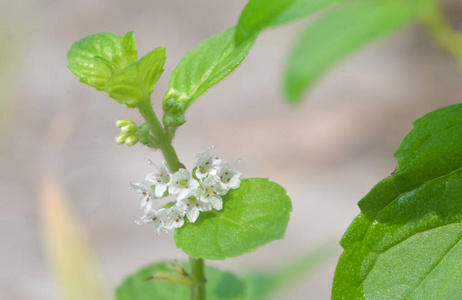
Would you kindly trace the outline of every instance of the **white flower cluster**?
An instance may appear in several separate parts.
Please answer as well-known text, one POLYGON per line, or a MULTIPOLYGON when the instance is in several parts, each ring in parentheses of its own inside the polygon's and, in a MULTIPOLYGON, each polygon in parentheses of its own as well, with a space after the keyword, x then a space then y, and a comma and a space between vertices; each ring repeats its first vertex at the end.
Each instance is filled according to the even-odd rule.
POLYGON ((196 165, 192 174, 184 168, 172 174, 166 165, 165 161, 158 167, 156 172, 149 173, 145 179, 149 184, 143 182, 137 183, 130 183, 130 187, 136 190, 139 194, 140 204, 140 208, 144 210, 144 214, 140 219, 136 221, 138 224, 149 223, 153 223, 157 234, 159 235, 161 231, 167 232, 173 229, 183 226, 185 214, 191 224, 196 221, 200 212, 211 211, 212 209, 221 210, 223 206, 223 201, 221 197, 227 193, 230 189, 239 189, 241 173, 230 169, 229 165, 226 161, 209 156, 209 150, 196 154, 196 165), (158 199, 169 195, 174 195, 177 201, 157 210, 153 208, 153 199, 158 199))

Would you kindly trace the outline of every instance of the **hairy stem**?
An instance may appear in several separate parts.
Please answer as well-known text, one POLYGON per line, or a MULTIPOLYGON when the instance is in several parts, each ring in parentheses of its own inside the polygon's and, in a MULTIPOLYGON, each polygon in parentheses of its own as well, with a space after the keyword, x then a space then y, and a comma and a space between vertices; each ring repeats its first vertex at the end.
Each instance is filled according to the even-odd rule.
MULTIPOLYGON (((171 143, 173 138, 174 132, 167 132, 158 119, 151 105, 149 96, 148 98, 141 102, 138 106, 139 111, 149 126, 151 132, 158 141, 158 145, 164 157, 171 172, 173 173, 179 170, 180 163, 176 152, 171 143)), ((191 293, 191 300, 206 300, 206 294, 205 285, 206 283, 204 271, 204 259, 195 259, 190 257, 191 270, 190 275, 192 280, 191 293)))
POLYGON ((462 34, 454 29, 448 21, 443 11, 442 11, 441 3, 437 2, 436 1, 433 7, 424 18, 424 23, 427 29, 437 43, 441 46, 457 60, 462 68, 462 34))

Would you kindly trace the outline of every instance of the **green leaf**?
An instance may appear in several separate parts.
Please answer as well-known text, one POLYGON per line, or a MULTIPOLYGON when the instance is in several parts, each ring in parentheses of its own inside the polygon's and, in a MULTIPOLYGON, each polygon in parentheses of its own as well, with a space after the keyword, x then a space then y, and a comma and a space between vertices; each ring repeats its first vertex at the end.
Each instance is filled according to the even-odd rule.
POLYGON ((123 37, 122 42, 122 57, 124 57, 125 58, 127 62, 135 62, 137 59, 137 50, 135 46, 135 36, 134 31, 130 31, 123 37))
POLYGON ((311 86, 328 69, 345 56, 381 36, 394 31, 418 17, 430 7, 434 0, 410 0, 406 1, 398 0, 368 0, 342 7, 322 17, 312 24, 302 33, 289 58, 285 76, 285 92, 290 101, 299 101, 307 88, 311 86))
MULTIPOLYGON (((157 264, 149 266, 126 278, 116 290, 116 300, 143 300, 147 299, 166 300, 186 300, 190 299, 190 288, 170 282, 165 282, 153 280, 143 281, 157 272, 172 272, 166 267, 166 263, 157 263, 157 264)), ((207 299, 212 300, 242 300, 246 299, 246 287, 245 282, 231 273, 226 272, 206 265, 205 272, 207 282, 206 287, 207 299)), ((183 265, 186 270, 190 269, 186 263, 183 265)))
POLYGON ((326 8, 343 0, 295 0, 291 6, 286 10, 279 15, 271 22, 271 26, 279 25, 294 21, 311 15, 316 12, 326 8))
POLYGON ((183 113, 192 102, 208 89, 223 79, 233 71, 243 60, 255 42, 255 39, 251 39, 236 47, 234 44, 234 28, 230 28, 217 35, 210 37, 194 49, 188 52, 181 60, 171 75, 169 83, 169 89, 164 97, 163 108, 165 113, 164 118, 164 123, 168 126, 179 126, 174 119, 178 117, 184 121, 183 113))
POLYGON ((240 188, 228 192, 223 198, 224 206, 221 211, 213 211, 202 213, 195 223, 188 223, 176 230, 174 236, 176 245, 189 255, 196 258, 212 259, 216 260, 239 256, 252 251, 274 240, 283 238, 289 220, 291 209, 291 202, 284 189, 275 183, 263 178, 253 178, 249 179, 242 179, 240 188))
POLYGON ((235 38, 236 45, 239 45, 248 39, 255 38, 259 32, 270 25, 276 18, 293 4, 295 0, 249 0, 248 4, 245 7, 240 16, 238 23, 236 27, 235 38))
POLYGON ((165 48, 159 47, 147 54, 142 59, 115 73, 108 81, 105 88, 109 96, 126 105, 131 108, 136 106, 139 102, 147 97, 149 97, 153 90, 155 84, 163 72, 163 67, 166 58, 165 53, 165 48))
POLYGON ((344 252, 340 258, 334 278, 333 299, 445 299, 462 299, 462 203, 461 199, 462 191, 462 103, 433 111, 415 122, 414 128, 405 138, 395 154, 397 161, 397 168, 393 175, 386 178, 377 184, 359 203, 361 211, 347 230, 341 242, 344 252))
POLYGON ((134 42, 134 32, 130 31, 123 38, 112 33, 104 32, 91 35, 84 38, 73 44, 67 55, 68 63, 68 67, 74 74, 80 78, 80 81, 94 87, 98 90, 103 90, 109 78, 116 72, 122 69, 137 60, 137 55, 134 42))

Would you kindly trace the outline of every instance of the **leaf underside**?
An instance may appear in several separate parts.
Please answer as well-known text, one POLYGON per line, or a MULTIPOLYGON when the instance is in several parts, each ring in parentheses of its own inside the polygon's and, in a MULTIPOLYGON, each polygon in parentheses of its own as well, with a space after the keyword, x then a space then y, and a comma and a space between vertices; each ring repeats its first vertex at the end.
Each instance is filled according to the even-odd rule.
POLYGON ((341 241, 344 251, 337 266, 332 294, 332 299, 462 299, 462 146, 462 103, 439 109, 414 122, 414 128, 405 138, 395 154, 397 161, 397 168, 393 175, 386 178, 377 184, 359 203, 361 212, 351 224, 341 241))

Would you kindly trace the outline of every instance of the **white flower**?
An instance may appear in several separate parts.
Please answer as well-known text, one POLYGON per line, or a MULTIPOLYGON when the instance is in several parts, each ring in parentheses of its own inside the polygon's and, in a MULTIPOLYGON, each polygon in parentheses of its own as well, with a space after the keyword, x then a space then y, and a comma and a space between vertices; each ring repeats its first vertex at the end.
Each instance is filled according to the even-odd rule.
POLYGON ((177 202, 177 206, 186 211, 186 214, 190 222, 193 223, 197 220, 200 211, 205 212, 203 211, 208 211, 212 210, 212 206, 209 202, 207 197, 201 197, 205 192, 199 188, 190 193, 188 197, 182 200, 177 202))
POLYGON ((163 196, 168 187, 171 183, 171 173, 166 165, 165 160, 161 163, 160 167, 158 167, 153 163, 150 160, 149 162, 157 168, 157 172, 150 173, 147 175, 145 180, 152 183, 155 187, 155 195, 159 198, 163 196))
POLYGON ((165 231, 163 232, 168 232, 164 225, 164 221, 162 219, 163 214, 164 216, 164 211, 166 211, 167 210, 162 208, 158 210, 150 209, 145 210, 145 214, 138 220, 134 221, 138 224, 147 223, 153 223, 154 226, 156 231, 156 234, 159 235, 161 230, 165 231))
POLYGON ((195 174, 197 178, 202 179, 206 177, 207 175, 212 174, 216 174, 222 163, 222 160, 217 157, 213 158, 209 155, 209 151, 213 148, 210 148, 209 150, 197 153, 196 156, 196 164, 197 170, 196 168, 195 174))
POLYGON ((132 189, 136 190, 139 194, 140 205, 140 209, 147 208, 145 209, 149 209, 152 207, 152 203, 153 193, 152 188, 143 183, 131 183, 130 181, 130 189, 132 189))
POLYGON ((240 172, 232 170, 229 170, 229 166, 227 162, 224 162, 217 174, 220 178, 220 179, 225 185, 227 189, 236 189, 240 187, 240 178, 242 174, 240 172))
POLYGON ((223 202, 221 196, 222 195, 226 194, 227 190, 226 186, 222 183, 220 179, 217 175, 209 174, 201 183, 202 189, 203 187, 204 192, 201 196, 201 201, 206 202, 208 201, 215 210, 221 210, 223 206, 223 202))
POLYGON ((189 193, 193 191, 199 187, 199 183, 195 179, 191 178, 191 174, 185 169, 181 169, 172 175, 171 186, 170 184, 169 190, 170 194, 173 194, 177 196, 177 200, 181 200, 186 198, 189 193))
POLYGON ((177 206, 173 206, 171 207, 162 211, 159 210, 158 216, 161 218, 165 229, 170 230, 182 227, 184 223, 184 220, 185 210, 177 206))

